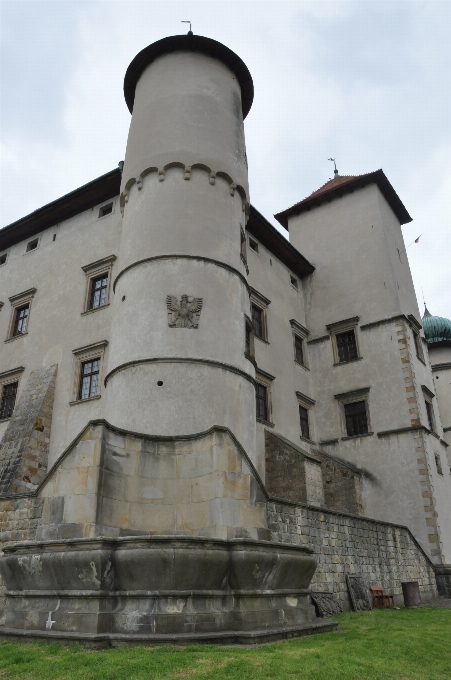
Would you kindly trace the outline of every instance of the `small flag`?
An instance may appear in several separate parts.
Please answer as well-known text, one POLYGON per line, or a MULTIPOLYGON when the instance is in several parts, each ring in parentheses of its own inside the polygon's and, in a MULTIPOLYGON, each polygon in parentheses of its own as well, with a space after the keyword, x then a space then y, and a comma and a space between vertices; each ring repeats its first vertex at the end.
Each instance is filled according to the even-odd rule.
POLYGON ((417 237, 414 242, 417 243, 418 243, 421 236, 421 235, 417 237))

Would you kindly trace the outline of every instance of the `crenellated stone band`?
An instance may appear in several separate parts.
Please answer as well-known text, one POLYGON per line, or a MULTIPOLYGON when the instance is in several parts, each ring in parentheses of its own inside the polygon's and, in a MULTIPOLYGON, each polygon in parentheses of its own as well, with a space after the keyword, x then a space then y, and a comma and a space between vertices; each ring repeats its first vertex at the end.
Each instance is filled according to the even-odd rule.
POLYGON ((201 358, 179 357, 151 357, 149 358, 133 360, 122 364, 113 369, 107 375, 104 380, 105 388, 109 379, 117 373, 132 367, 145 364, 158 363, 184 363, 204 365, 225 370, 236 374, 250 382, 255 388, 256 382, 253 377, 241 369, 230 364, 208 359, 201 358))
POLYGON ((119 272, 113 283, 113 292, 115 292, 116 285, 121 276, 133 268, 152 261, 175 259, 183 259, 207 262, 227 270, 239 277, 244 284, 249 294, 251 293, 249 284, 244 276, 241 272, 230 265, 212 258, 194 255, 172 254, 167 254, 163 255, 159 255, 139 260, 129 265, 119 272))

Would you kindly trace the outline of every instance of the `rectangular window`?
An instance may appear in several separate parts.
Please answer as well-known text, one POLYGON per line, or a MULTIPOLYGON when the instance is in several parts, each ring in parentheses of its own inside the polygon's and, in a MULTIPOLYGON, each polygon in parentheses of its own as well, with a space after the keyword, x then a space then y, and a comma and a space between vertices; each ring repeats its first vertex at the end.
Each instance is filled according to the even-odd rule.
POLYGON ((29 312, 29 303, 20 307, 15 310, 15 316, 12 337, 27 333, 27 327, 29 312))
POLYGON ((90 309, 95 309, 105 305, 107 300, 108 286, 108 272, 99 277, 92 279, 91 284, 91 288, 90 309))
POLYGON ((2 253, 4 254, 0 255, 0 266, 5 264, 7 260, 7 253, 2 253))
POLYGON ((298 282, 297 278, 291 275, 290 274, 290 279, 291 285, 292 285, 296 288, 298 288, 298 282))
POLYGON ((0 408, 0 419, 5 419, 11 417, 14 410, 18 386, 18 382, 13 382, 15 383, 10 383, 3 386, 2 394, 2 398, 0 408))
POLYGON ((82 363, 79 396, 80 400, 88 399, 97 395, 99 377, 100 363, 100 358, 96 358, 82 363))
POLYGON ((304 365, 304 361, 303 342, 302 338, 295 334, 294 336, 295 344, 295 359, 299 364, 304 365))
POLYGON ((257 305, 252 305, 252 319, 253 323, 254 333, 258 338, 264 339, 264 323, 263 314, 264 314, 263 310, 256 306, 257 305))
POLYGON ((110 203, 106 205, 101 207, 99 211, 99 218, 100 218, 112 213, 113 209, 113 203, 110 203))
POLYGON ((421 337, 419 333, 413 331, 414 340, 417 357, 422 361, 424 362, 424 355, 421 337))
POLYGON ((429 428, 433 433, 435 430, 434 423, 434 419, 433 408, 432 403, 427 400, 425 400, 425 404, 426 408, 427 416, 429 427, 429 428))
POLYGON ((259 247, 257 242, 250 238, 249 239, 249 245, 252 250, 257 253, 259 252, 259 247))
POLYGON ((368 433, 368 425, 366 409, 366 401, 358 401, 344 404, 344 409, 346 425, 347 436, 356 436, 368 433))
POLYGON ((261 384, 257 383, 256 388, 256 417, 262 420, 268 421, 268 394, 267 387, 261 384))
POLYGON ((250 355, 251 353, 251 329, 248 323, 246 323, 245 326, 245 353, 250 355))
POLYGON ((358 353, 354 329, 346 332, 336 334, 336 341, 339 363, 351 361, 358 358, 358 353))
POLYGON ((302 437, 306 439, 310 439, 310 431, 309 424, 308 409, 299 404, 299 412, 301 431, 302 437))
POLYGON ((28 243, 26 248, 26 252, 29 252, 36 249, 38 247, 39 239, 40 238, 36 238, 28 243))

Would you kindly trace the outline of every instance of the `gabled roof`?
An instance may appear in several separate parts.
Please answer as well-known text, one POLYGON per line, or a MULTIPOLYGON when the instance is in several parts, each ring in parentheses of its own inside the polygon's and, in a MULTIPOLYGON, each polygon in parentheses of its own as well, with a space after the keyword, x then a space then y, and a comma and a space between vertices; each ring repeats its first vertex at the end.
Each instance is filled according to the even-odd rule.
POLYGON ((288 229, 288 218, 293 215, 297 215, 310 210, 321 205, 322 203, 331 201, 353 191, 364 187, 369 184, 375 183, 378 187, 395 214, 401 224, 409 223, 412 219, 393 187, 381 169, 371 173, 355 176, 341 176, 339 175, 325 184, 319 189, 306 198, 287 209, 275 215, 275 217, 284 228, 288 229))

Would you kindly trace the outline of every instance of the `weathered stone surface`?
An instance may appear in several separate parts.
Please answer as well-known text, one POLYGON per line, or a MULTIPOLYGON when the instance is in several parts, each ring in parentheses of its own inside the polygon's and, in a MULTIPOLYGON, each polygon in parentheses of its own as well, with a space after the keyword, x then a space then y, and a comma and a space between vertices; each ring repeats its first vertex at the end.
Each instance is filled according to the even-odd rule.
POLYGON ((355 575, 347 575, 346 579, 351 600, 354 611, 372 610, 372 603, 369 594, 370 593, 369 588, 362 576, 357 574, 355 575))
POLYGON ((24 543, 5 548, 5 553, 0 559, 0 572, 6 586, 6 603, 0 619, 0 633, 15 631, 85 634, 114 633, 125 639, 131 635, 154 635, 223 633, 229 631, 257 631, 265 629, 271 637, 290 627, 293 635, 320 630, 307 589, 316 566, 311 550, 300 547, 238 539, 227 541, 178 536, 114 539, 93 539, 24 543))
POLYGON ((47 473, 48 453, 56 374, 58 366, 54 366, 38 369, 31 373, 20 399, 14 411, 0 444, 0 494, 25 492, 35 489, 42 481, 47 473))
POLYGON ((438 593, 439 595, 444 597, 451 598, 451 564, 446 565, 442 565, 436 566, 436 577, 438 593))
POLYGON ((312 590, 333 592, 345 610, 351 608, 345 575, 362 574, 368 585, 379 585, 395 595, 395 601, 402 602, 401 581, 419 581, 423 601, 437 593, 434 567, 407 528, 391 524, 304 505, 269 502, 267 506, 268 516, 268 525, 273 540, 312 547, 317 558, 317 568, 312 580, 312 590))
POLYGON ((308 453, 279 434, 265 430, 266 477, 265 482, 269 496, 297 503, 306 503, 353 514, 363 514, 361 475, 349 465, 319 451, 315 450, 308 453))
POLYGON ((343 609, 340 603, 332 593, 322 592, 311 592, 311 596, 312 600, 316 606, 319 616, 324 617, 328 617, 337 614, 342 613, 343 609))

